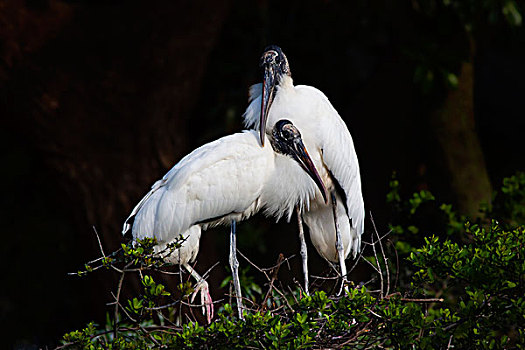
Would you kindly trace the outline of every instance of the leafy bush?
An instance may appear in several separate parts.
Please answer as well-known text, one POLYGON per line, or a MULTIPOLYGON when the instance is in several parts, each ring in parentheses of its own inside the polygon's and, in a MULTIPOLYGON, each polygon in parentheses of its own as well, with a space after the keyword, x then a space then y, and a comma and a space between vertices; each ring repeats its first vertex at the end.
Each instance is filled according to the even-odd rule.
POLYGON ((387 199, 399 214, 393 222, 390 236, 373 233, 372 241, 364 244, 373 255, 362 257, 376 272, 375 278, 365 286, 350 285, 342 297, 331 295, 320 289, 307 297, 298 289, 286 292, 276 287, 276 278, 279 264, 266 274, 268 282, 266 293, 244 272, 250 294, 244 315, 245 321, 239 320, 232 305, 224 304, 211 325, 202 325, 194 320, 182 324, 176 310, 192 292, 192 285, 180 285, 181 295, 177 300, 146 271, 163 269, 163 263, 152 256, 151 247, 154 242, 143 242, 136 247, 125 246, 120 253, 100 260, 98 266, 85 269, 111 268, 118 270, 140 271, 143 291, 140 295, 120 304, 117 296, 115 312, 104 327, 90 323, 86 328, 65 334, 62 348, 96 349, 190 348, 255 348, 278 349, 326 348, 455 349, 525 349, 525 228, 523 221, 525 210, 525 174, 520 173, 506 179, 493 207, 484 207, 485 217, 472 223, 452 210, 452 206, 436 202, 435 196, 425 191, 414 194, 404 202, 399 193, 399 183, 393 178, 387 199), (437 218, 441 222, 432 233, 421 216, 437 218), (399 255, 399 266, 390 263, 395 253, 399 255), (394 245, 384 245, 385 236, 393 241, 394 245))

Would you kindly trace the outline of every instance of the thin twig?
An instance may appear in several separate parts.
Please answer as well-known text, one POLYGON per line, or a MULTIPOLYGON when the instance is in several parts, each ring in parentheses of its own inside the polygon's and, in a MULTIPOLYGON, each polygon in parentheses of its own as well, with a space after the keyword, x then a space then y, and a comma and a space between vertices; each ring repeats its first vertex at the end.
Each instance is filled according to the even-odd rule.
POLYGON ((180 301, 181 300, 177 300, 173 302, 172 303, 163 305, 161 306, 149 308, 146 307, 145 310, 151 311, 155 311, 169 308, 170 307, 177 305, 180 301))
MULTIPOLYGON (((288 301, 288 300, 284 294, 281 290, 275 287, 275 284, 273 287, 276 292, 283 298, 286 304, 291 311, 294 312, 294 310, 293 308, 288 301)), ((279 282, 280 284, 280 281, 279 282)), ((282 287, 282 284, 281 285, 282 287)))
POLYGON ((117 339, 118 331, 117 332, 118 326, 118 316, 119 302, 120 294, 125 274, 126 273, 122 273, 119 280, 117 289, 117 293, 115 297, 114 321, 114 339, 117 339))
POLYGON ((383 295, 384 287, 383 274, 381 266, 377 253, 374 240, 374 234, 372 234, 372 247, 374 255, 375 258, 377 263, 377 267, 376 271, 377 271, 380 277, 380 287, 381 293, 380 291, 380 296, 382 299, 383 295))
POLYGON ((425 303, 444 302, 444 299, 442 298, 400 298, 400 301, 408 302, 425 303))
POLYGON ((139 324, 139 328, 151 339, 155 345, 159 347, 160 345, 160 343, 152 336, 150 332, 145 329, 144 327, 139 324))
POLYGON ((259 267, 249 259, 239 250, 238 251, 238 252, 241 256, 242 257, 250 264, 260 272, 264 274, 268 281, 270 280, 269 276, 268 275, 264 270, 259 267))
POLYGON ((396 258, 396 273, 394 285, 394 289, 395 287, 396 289, 399 278, 399 271, 400 267, 399 262, 399 258, 397 250, 395 246, 391 240, 388 240, 388 243, 390 243, 394 250, 394 251, 396 258))
POLYGON ((266 304, 269 297, 273 288, 274 281, 276 280, 278 272, 280 268, 280 264, 284 258, 283 254, 281 253, 278 258, 276 268, 274 268, 271 279, 269 284, 269 288, 261 305, 261 307, 260 311, 264 311, 266 308, 266 304))
POLYGON ((115 302, 122 310, 126 315, 132 322, 137 323, 137 320, 132 317, 131 316, 120 303, 117 299, 113 292, 110 292, 110 293, 116 301, 115 302))
POLYGON ((368 327, 371 325, 372 321, 369 321, 361 330, 357 331, 355 335, 353 337, 341 344, 340 343, 341 347, 343 347, 353 341, 357 340, 358 337, 364 333, 366 333, 370 332, 370 329, 368 327))
MULTIPOLYGON (((370 216, 372 224, 373 224, 374 230, 377 236, 379 245, 384 263, 385 265, 387 282, 387 286, 386 289, 385 294, 388 295, 390 290, 390 275, 388 263, 388 260, 385 254, 382 242, 382 238, 380 237, 371 211, 370 212, 370 216)), ((378 266, 380 264, 379 260, 378 262, 378 266)), ((384 234, 383 238, 387 236, 385 235, 384 234)))
POLYGON ((203 279, 206 279, 211 271, 219 264, 219 261, 218 261, 210 267, 202 276, 203 279))
POLYGON ((288 285, 287 287, 290 292, 290 293, 294 299, 295 303, 298 303, 298 301, 293 292, 290 286, 288 285))
POLYGON ((375 316, 379 318, 383 318, 383 317, 373 311, 369 308, 365 307, 366 311, 367 310, 375 316))
MULTIPOLYGON (((114 321, 114 339, 117 339, 118 331, 118 313, 120 302, 120 296, 124 278, 125 276, 125 272, 122 272, 118 283, 117 292, 115 299, 114 321)), ((132 263, 131 262, 126 265, 124 269, 128 268, 132 263)))
MULTIPOLYGON (((283 255, 283 260, 277 265, 281 265, 286 262, 290 270, 289 260, 295 257, 295 254, 293 254, 285 259, 283 255)), ((266 268, 262 268, 262 270, 268 271, 272 271, 278 266, 276 265, 266 268)))
POLYGON ((340 278, 340 276, 332 276, 334 277, 329 276, 325 276, 311 275, 313 277, 317 279, 326 280, 336 280, 340 278))
POLYGON ((164 271, 166 270, 155 269, 155 271, 162 274, 171 275, 179 275, 180 273, 180 272, 164 271))
POLYGON ((99 248, 104 258, 106 258, 100 238, 95 226, 92 226, 93 229, 97 239, 99 246, 99 248))
POLYGON ((94 263, 104 259, 105 257, 103 256, 98 258, 97 258, 93 260, 87 262, 87 263, 85 264, 90 265, 94 263))
MULTIPOLYGON (((437 302, 444 302, 444 298, 405 298, 401 297, 399 300, 401 301, 408 302, 430 303, 437 302)), ((399 292, 397 292, 384 296, 384 299, 389 299, 395 296, 399 296, 402 294, 399 292)))
POLYGON ((362 259, 369 264, 378 274, 380 274, 380 270, 371 262, 365 258, 362 259))
MULTIPOLYGON (((244 301, 250 302, 249 303, 253 306, 257 305, 255 303, 255 302, 247 297, 244 297, 244 296, 240 298, 244 301)), ((231 297, 235 297, 235 295, 231 289, 230 287, 230 292, 226 294, 224 294, 230 298, 231 301, 231 297)), ((225 299, 220 299, 217 301, 221 301, 225 299)), ((244 307, 245 309, 248 307, 244 307)), ((214 302, 215 304, 215 301, 214 302)))
MULTIPOLYGON (((385 238, 391 234, 392 230, 390 230, 382 236, 379 237, 379 241, 380 239, 381 241, 385 239, 385 238)), ((370 246, 374 243, 363 241, 362 240, 362 244, 366 245, 370 245, 370 246)))
POLYGON ((354 270, 363 254, 364 250, 364 245, 361 249, 359 254, 355 259, 354 265, 348 270, 347 275, 347 276, 354 270))

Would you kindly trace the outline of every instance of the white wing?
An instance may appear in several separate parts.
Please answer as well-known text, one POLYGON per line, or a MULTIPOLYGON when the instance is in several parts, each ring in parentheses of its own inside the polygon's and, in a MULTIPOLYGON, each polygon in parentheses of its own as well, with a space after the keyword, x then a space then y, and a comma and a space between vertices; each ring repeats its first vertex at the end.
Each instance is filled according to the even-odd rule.
POLYGON ((321 140, 321 145, 323 161, 341 187, 346 197, 346 207, 349 217, 352 221, 352 227, 355 228, 359 236, 364 232, 364 220, 365 216, 364 205, 361 188, 361 183, 359 165, 352 138, 346 125, 337 112, 330 103, 327 97, 320 91, 312 87, 306 86, 298 86, 295 88, 312 95, 312 99, 317 100, 317 112, 319 116, 323 116, 317 120, 323 127, 316 128, 318 140, 321 140))
MULTIPOLYGON (((361 182, 358 161, 352 138, 346 125, 325 95, 317 89, 306 85, 293 86, 291 78, 285 77, 283 92, 277 94, 271 108, 266 132, 268 133, 278 119, 283 118, 290 119, 298 128, 301 132, 308 149, 313 150, 314 146, 322 148, 322 161, 340 186, 344 196, 345 210, 352 223, 351 235, 352 239, 351 245, 355 255, 359 249, 364 226, 364 203, 361 190, 361 182)), ((243 116, 245 126, 258 129, 260 120, 260 110, 262 89, 261 84, 255 84, 250 89, 249 105, 243 116)), ((329 214, 319 212, 320 219, 329 214)), ((320 230, 325 223, 317 225, 320 230)), ((311 217, 317 214, 311 213, 311 217)))
POLYGON ((243 116, 243 123, 246 128, 252 128, 255 130, 259 130, 260 122, 261 101, 262 97, 262 84, 258 83, 251 86, 249 90, 249 98, 248 100, 249 104, 243 116))
MULTIPOLYGON (((160 242, 170 241, 193 225, 215 220, 229 214, 237 214, 250 215, 257 207, 260 194, 268 173, 273 171, 273 152, 270 147, 261 148, 256 133, 252 131, 230 135, 200 147, 185 157, 177 164, 160 180, 155 183, 150 191, 131 213, 135 216, 133 231, 134 238, 155 237, 160 242)), ((130 228, 127 221, 123 230, 130 228)))

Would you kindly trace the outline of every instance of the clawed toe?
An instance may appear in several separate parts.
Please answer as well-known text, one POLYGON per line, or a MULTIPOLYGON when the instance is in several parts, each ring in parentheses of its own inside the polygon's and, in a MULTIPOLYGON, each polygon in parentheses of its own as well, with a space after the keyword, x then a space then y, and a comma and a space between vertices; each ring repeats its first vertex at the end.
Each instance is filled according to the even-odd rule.
POLYGON ((214 316, 214 311, 213 302, 212 298, 209 292, 209 287, 206 281, 202 280, 197 284, 193 293, 191 297, 190 302, 194 303, 193 302, 197 294, 200 293, 201 297, 202 312, 206 317, 209 324, 214 316))

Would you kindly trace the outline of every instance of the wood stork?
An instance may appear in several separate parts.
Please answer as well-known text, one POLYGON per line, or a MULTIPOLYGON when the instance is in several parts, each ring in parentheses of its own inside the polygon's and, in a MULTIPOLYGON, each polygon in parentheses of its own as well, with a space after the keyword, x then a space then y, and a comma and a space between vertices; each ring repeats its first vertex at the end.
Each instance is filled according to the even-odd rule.
POLYGON ((311 201, 309 208, 298 208, 298 215, 306 290, 308 292, 308 279, 306 247, 302 230, 301 211, 305 222, 309 229, 311 239, 319 254, 329 262, 339 263, 344 286, 346 279, 346 267, 344 261, 352 251, 354 259, 360 248, 365 216, 358 160, 351 135, 346 125, 325 95, 316 88, 304 85, 294 86, 287 58, 278 46, 268 46, 261 56, 260 66, 263 70, 263 83, 253 85, 250 89, 250 103, 243 116, 245 126, 259 130, 261 145, 265 143, 265 133, 270 135, 281 114, 285 115, 301 131, 304 142, 317 169, 330 194, 331 205, 318 197, 311 201))
POLYGON ((167 261, 184 266, 197 281, 192 300, 200 290, 201 304, 209 322, 213 316, 213 306, 207 282, 188 264, 196 259, 202 229, 221 224, 232 223, 230 254, 230 259, 236 292, 239 315, 242 316, 235 243, 235 222, 249 217, 262 209, 267 216, 280 217, 284 215, 290 217, 296 205, 303 206, 310 198, 322 196, 326 201, 328 197, 323 183, 302 141, 300 132, 290 121, 282 119, 276 123, 264 147, 260 146, 257 132, 252 130, 226 136, 198 148, 183 158, 160 180, 154 183, 148 194, 138 203, 124 223, 123 234, 132 227, 133 239, 155 238, 159 244, 154 249, 167 261), (180 238, 184 239, 180 248, 162 255, 167 245, 180 238))

